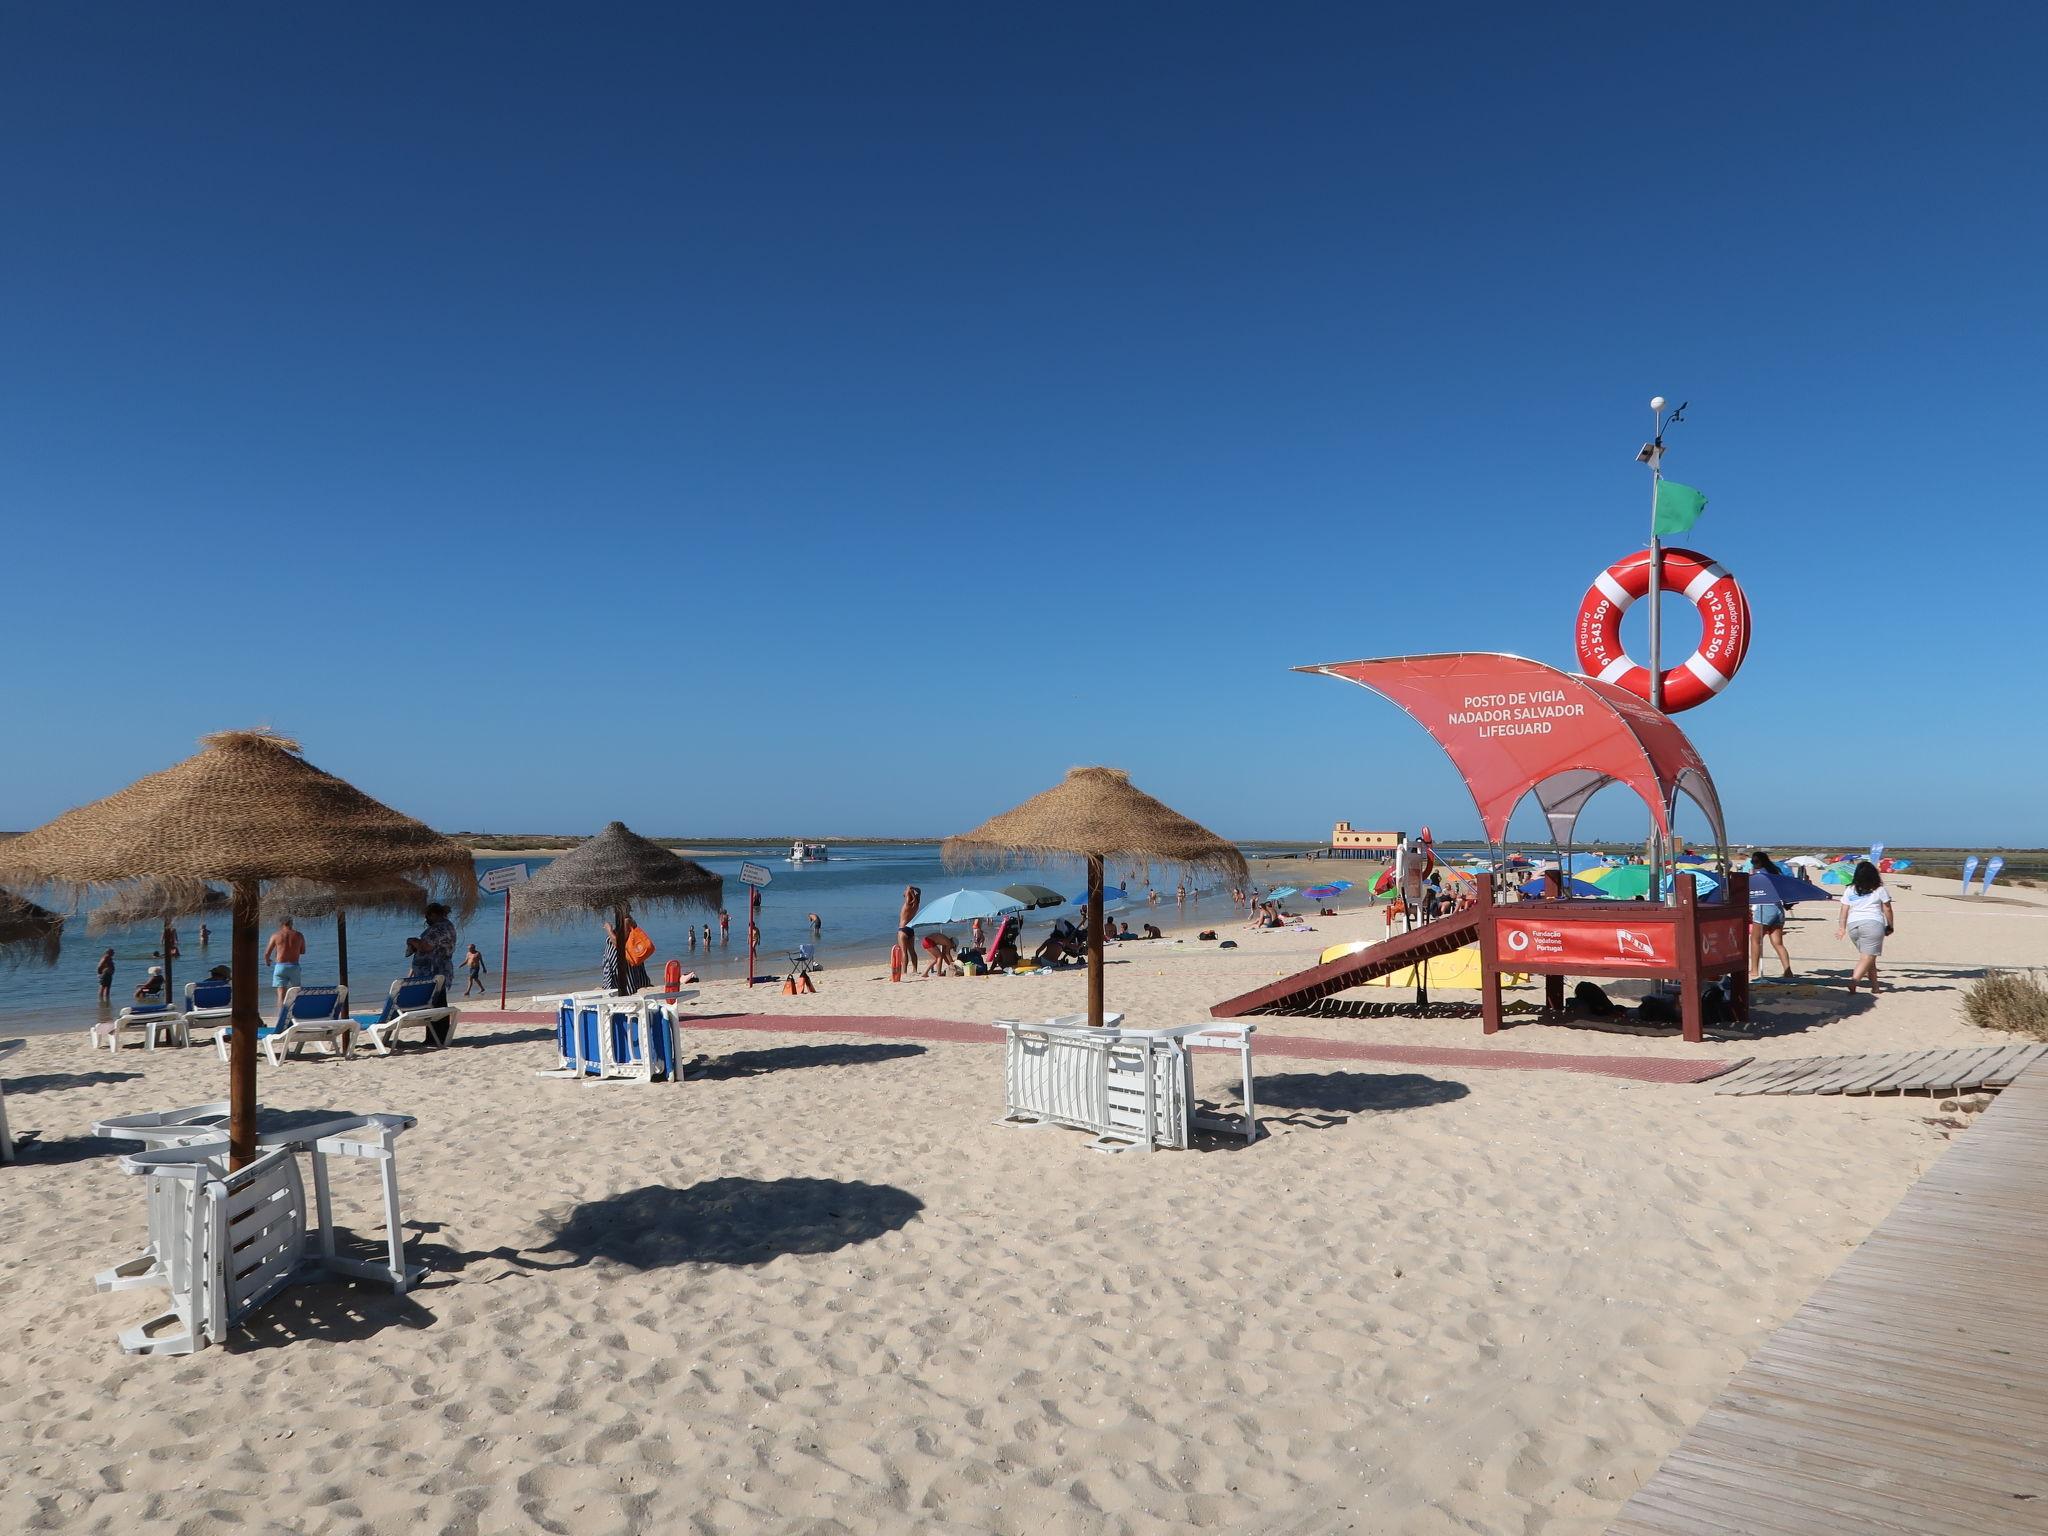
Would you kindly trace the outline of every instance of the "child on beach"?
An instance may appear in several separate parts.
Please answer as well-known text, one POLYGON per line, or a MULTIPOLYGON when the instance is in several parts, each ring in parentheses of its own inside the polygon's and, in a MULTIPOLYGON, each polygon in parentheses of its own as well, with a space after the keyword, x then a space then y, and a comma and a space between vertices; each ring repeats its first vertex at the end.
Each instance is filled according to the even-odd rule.
POLYGON ((472 942, 468 946, 463 963, 469 973, 463 996, 467 997, 473 990, 479 992, 486 991, 482 981, 482 976, 487 969, 484 958, 476 945, 472 942))
POLYGON ((109 1004, 111 999, 111 990, 115 971, 114 950, 110 947, 103 951, 97 965, 98 985, 98 999, 101 1004, 109 1004))
POLYGON ((1859 955, 1847 986, 1853 996, 1859 981, 1867 981, 1873 998, 1880 990, 1876 972, 1876 958, 1881 954, 1884 939, 1894 931, 1895 919, 1891 898, 1875 866, 1868 859, 1857 862, 1850 889, 1841 896, 1836 938, 1848 937, 1859 955))

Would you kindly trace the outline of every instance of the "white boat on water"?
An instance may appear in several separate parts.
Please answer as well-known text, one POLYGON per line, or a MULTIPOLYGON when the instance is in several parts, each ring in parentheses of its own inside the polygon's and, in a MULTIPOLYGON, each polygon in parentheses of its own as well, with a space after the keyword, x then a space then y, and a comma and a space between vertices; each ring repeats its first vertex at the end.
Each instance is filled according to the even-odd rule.
POLYGON ((829 851, 825 844, 795 840, 792 845, 788 858, 789 862, 796 863, 823 862, 829 859, 829 851))

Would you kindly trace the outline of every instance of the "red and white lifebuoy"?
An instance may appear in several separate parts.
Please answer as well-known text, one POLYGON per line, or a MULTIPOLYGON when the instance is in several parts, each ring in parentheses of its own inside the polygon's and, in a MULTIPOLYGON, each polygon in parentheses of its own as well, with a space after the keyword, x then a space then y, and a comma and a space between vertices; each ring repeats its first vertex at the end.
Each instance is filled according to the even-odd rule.
MULTIPOLYGON (((1673 714, 1702 703, 1725 687, 1744 662, 1752 630, 1746 596, 1729 571, 1695 551, 1669 546, 1662 549, 1661 588, 1691 601, 1699 611, 1703 628, 1698 648, 1680 665, 1664 673, 1663 709, 1673 714)), ((1650 552, 1645 548, 1615 563, 1595 578, 1582 601, 1576 624, 1577 656, 1585 675, 1621 687, 1647 700, 1652 696, 1650 672, 1624 651, 1620 636, 1622 614, 1650 588, 1650 552)))

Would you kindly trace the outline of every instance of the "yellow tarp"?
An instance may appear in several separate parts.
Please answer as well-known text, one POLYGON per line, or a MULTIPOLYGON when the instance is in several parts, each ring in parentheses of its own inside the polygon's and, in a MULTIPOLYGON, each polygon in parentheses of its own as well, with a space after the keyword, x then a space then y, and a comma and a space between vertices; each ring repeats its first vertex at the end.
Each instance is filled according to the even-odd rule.
MULTIPOLYGON (((1481 967, 1477 944, 1425 961, 1427 986, 1478 991, 1481 986, 1481 967)), ((1412 989, 1423 982, 1417 975, 1418 967, 1410 966, 1387 975, 1369 979, 1364 985, 1412 989)), ((1326 963, 1357 952, 1368 946, 1364 942, 1332 946, 1321 953, 1321 960, 1326 963)), ((1507 975, 1502 978, 1505 986, 1519 986, 1529 984, 1526 975, 1507 975)))

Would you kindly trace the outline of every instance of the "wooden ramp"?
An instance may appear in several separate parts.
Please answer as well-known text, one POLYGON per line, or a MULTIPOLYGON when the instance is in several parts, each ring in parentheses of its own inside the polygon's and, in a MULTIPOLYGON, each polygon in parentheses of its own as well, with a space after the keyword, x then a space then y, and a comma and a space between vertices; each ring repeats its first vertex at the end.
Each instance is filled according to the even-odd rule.
POLYGON ((1212 1017, 1227 1019, 1258 1015, 1304 1014, 1326 997, 1477 942, 1479 925, 1477 914, 1469 911, 1447 915, 1351 953, 1212 1006, 1212 1017))
POLYGON ((1929 1051, 1752 1062, 1716 1080, 1716 1093, 1736 1095, 1924 1094, 1943 1096, 2003 1089, 2034 1064, 2048 1058, 2048 1044, 2020 1044, 2001 1046, 1935 1049, 1929 1051))
POLYGON ((2048 1530, 2048 1132, 2048 1066, 2018 1079, 1909 1191, 1890 1215, 1738 1373, 1659 1470, 1624 1507, 1608 1536, 1840 1536, 1872 1532, 1895 1536, 2039 1536, 2048 1530))

